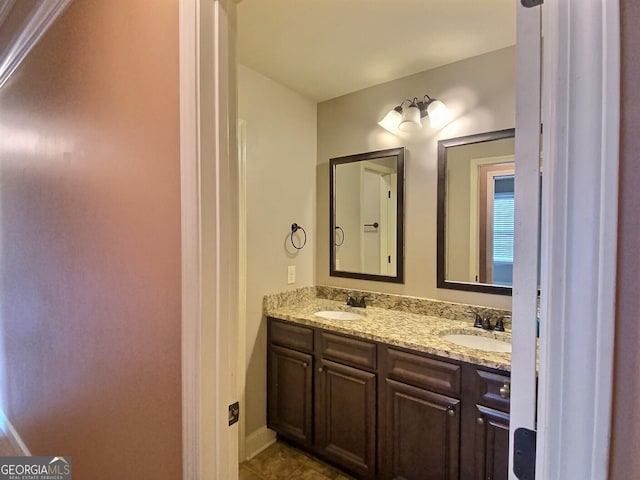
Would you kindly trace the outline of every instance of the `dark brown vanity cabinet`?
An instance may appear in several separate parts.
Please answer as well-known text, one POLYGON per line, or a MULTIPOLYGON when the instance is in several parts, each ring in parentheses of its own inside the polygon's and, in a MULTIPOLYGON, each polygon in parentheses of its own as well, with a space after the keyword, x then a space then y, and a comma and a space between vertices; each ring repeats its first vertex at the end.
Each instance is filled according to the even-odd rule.
POLYGON ((320 454, 326 458, 363 478, 375 478, 376 421, 376 374, 334 362, 322 360, 317 377, 316 414, 316 444, 320 454))
POLYGON ((420 353, 385 346, 385 371, 387 391, 382 400, 386 403, 386 415, 381 427, 385 440, 381 453, 381 466, 382 478, 392 480, 499 480, 508 478, 510 378, 504 373, 461 362, 446 360, 420 353))
POLYGON ((384 397, 386 414, 383 429, 385 433, 384 449, 381 453, 381 467, 383 478, 412 480, 425 479, 459 480, 461 425, 461 366, 394 348, 388 347, 385 354, 386 390, 384 397))
POLYGON ((316 418, 315 442, 320 454, 361 478, 375 478, 376 471, 377 405, 377 344, 320 330, 317 333, 318 367, 316 371, 315 420, 316 418))
POLYGON ((432 479, 453 480, 459 478, 459 447, 460 435, 459 400, 387 379, 387 439, 388 463, 383 460, 383 470, 388 470, 384 478, 403 479, 432 479))
POLYGON ((502 374, 476 369, 473 373, 475 384, 475 404, 474 417, 475 423, 474 450, 475 456, 474 463, 475 467, 474 478, 490 480, 508 480, 509 433, 510 377, 502 374))
POLYGON ((281 322, 270 322, 269 334, 270 340, 268 355, 268 391, 267 402, 269 427, 283 435, 303 445, 308 446, 312 445, 313 383, 313 330, 281 322))
POLYGON ((305 445, 311 445, 312 441, 312 369, 313 357, 310 355, 274 345, 270 349, 270 377, 268 393, 269 403, 268 407, 270 427, 305 445))
POLYGON ((476 413, 476 427, 475 440, 476 444, 475 455, 475 463, 476 469, 474 478, 492 480, 508 480, 509 428, 509 414, 478 405, 476 413))
POLYGON ((268 397, 268 426, 282 436, 310 450, 360 478, 367 479, 376 479, 377 400, 377 344, 285 322, 269 318, 268 397))
POLYGON ((268 425, 281 436, 326 459, 360 479, 409 480, 499 480, 508 478, 509 376, 501 372, 473 365, 270 318, 269 323, 268 390, 268 425))

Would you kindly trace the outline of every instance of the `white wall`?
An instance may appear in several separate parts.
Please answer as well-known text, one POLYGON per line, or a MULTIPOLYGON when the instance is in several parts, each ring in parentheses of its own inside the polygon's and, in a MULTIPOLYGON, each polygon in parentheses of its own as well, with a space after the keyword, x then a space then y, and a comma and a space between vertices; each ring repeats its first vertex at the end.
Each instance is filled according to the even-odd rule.
POLYGON ((506 308, 510 308, 512 297, 481 294, 436 288, 436 210, 437 188, 437 140, 515 127, 515 47, 510 47, 376 86, 318 104, 317 233, 317 257, 316 280, 318 284, 356 288, 506 308), (329 158, 390 148, 406 145, 405 171, 406 179, 405 206, 405 284, 396 284, 366 281, 329 276, 329 247, 328 243, 329 211, 329 158), (403 99, 429 94, 443 101, 454 111, 455 120, 440 131, 425 126, 422 131, 414 135, 402 134, 395 136, 378 126, 376 122, 403 99))
POLYGON ((361 219, 360 215, 361 207, 361 193, 360 189, 361 175, 361 163, 348 163, 338 166, 340 181, 336 182, 336 188, 335 192, 336 202, 340 207, 339 213, 336 217, 336 225, 341 227, 342 231, 336 234, 336 243, 342 244, 336 247, 336 262, 338 270, 352 272, 361 271, 361 219))
POLYGON ((246 67, 238 65, 238 96, 239 118, 246 122, 247 261, 246 396, 244 416, 247 437, 260 431, 266 425, 266 325, 262 315, 262 299, 263 295, 315 284, 315 205, 316 201, 315 180, 316 156, 316 103, 246 67), (307 233, 307 245, 297 252, 289 242, 291 224, 295 222, 304 227, 307 233), (290 264, 296 266, 296 284, 287 285, 287 268, 290 264))

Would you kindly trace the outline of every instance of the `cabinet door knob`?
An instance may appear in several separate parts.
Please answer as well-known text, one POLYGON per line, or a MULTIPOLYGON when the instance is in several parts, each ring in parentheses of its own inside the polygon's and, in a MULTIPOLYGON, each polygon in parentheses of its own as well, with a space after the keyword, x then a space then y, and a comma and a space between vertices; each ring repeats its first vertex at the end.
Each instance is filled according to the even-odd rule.
POLYGON ((318 370, 319 372, 323 372, 323 367, 319 367, 318 370))
POLYGON ((447 414, 451 417, 455 416, 455 410, 454 410, 451 408, 449 408, 447 414))
POLYGON ((506 382, 505 382, 503 386, 500 389, 500 396, 505 399, 511 398, 510 397, 510 384, 506 382))
POLYGON ((479 417, 477 418, 477 422, 479 425, 483 425, 484 423, 484 419, 481 417, 479 417))
POLYGON ((303 361, 302 367, 306 369, 308 367, 308 363, 304 362, 303 361))

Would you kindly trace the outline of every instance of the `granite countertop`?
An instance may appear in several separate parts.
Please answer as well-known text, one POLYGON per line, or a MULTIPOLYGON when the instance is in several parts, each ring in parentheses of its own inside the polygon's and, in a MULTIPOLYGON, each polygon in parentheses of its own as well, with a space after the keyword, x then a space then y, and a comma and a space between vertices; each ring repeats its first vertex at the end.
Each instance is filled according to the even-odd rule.
POLYGON ((314 298, 275 308, 265 308, 265 314, 271 317, 305 325, 322 328, 331 331, 439 356, 510 372, 511 364, 511 353, 492 352, 460 346, 442 339, 442 335, 462 333, 490 337, 511 342, 510 332, 489 332, 473 327, 471 319, 451 319, 428 315, 375 307, 359 308, 348 307, 342 302, 321 298, 314 298), (365 317, 361 320, 328 320, 313 314, 322 310, 355 312, 365 317))

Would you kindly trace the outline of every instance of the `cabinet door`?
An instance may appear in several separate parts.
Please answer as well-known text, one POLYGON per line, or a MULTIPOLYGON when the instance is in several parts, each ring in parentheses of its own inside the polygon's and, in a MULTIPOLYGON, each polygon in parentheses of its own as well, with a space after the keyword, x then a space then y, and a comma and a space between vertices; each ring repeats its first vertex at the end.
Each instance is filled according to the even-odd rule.
POLYGON ((269 349, 268 382, 268 426, 280 434, 304 444, 310 445, 312 441, 312 356, 308 354, 275 345, 271 345, 269 349))
POLYGON ((476 421, 475 446, 475 463, 476 469, 475 478, 479 480, 508 480, 509 430, 509 414, 481 406, 476 406, 477 410, 476 421))
POLYGON ((387 405, 386 420, 386 444, 384 461, 386 478, 412 480, 455 480, 459 479, 460 409, 460 400, 387 379, 386 388, 386 401, 387 405))
POLYGON ((316 442, 322 454, 337 464, 354 473, 360 478, 373 478, 375 474, 376 424, 376 374, 322 359, 318 369, 317 382, 316 411, 317 417, 316 442))

